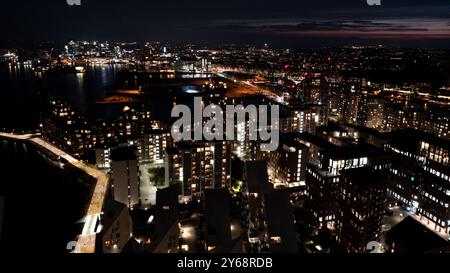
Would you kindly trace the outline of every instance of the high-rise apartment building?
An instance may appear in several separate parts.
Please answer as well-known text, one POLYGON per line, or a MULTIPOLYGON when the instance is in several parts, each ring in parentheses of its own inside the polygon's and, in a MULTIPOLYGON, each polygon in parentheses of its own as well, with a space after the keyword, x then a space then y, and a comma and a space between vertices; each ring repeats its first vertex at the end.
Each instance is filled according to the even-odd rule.
POLYGON ((139 204, 140 200, 139 187, 139 171, 136 148, 132 146, 130 147, 120 147, 112 149, 111 154, 111 190, 113 199, 126 205, 131 208, 139 204))
POLYGON ((178 142, 175 147, 166 149, 166 184, 170 184, 181 183, 181 193, 187 201, 191 199, 195 196, 199 197, 205 189, 211 189, 228 188, 230 183, 231 175, 231 143, 227 141, 215 141, 213 142, 178 142))
POLYGON ((381 174, 373 170, 369 167, 362 167, 353 169, 343 170, 340 185, 338 196, 338 203, 336 217, 336 239, 347 252, 354 253, 367 252, 366 246, 372 241, 380 241, 381 230, 382 222, 386 206, 386 180, 381 174))

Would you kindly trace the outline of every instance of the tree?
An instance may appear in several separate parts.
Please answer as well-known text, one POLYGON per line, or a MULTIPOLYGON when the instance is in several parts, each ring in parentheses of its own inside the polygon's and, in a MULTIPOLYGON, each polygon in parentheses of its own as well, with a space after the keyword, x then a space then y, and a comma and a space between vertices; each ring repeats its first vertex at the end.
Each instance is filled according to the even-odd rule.
POLYGON ((158 187, 159 186, 164 186, 165 184, 165 168, 163 167, 155 167, 157 168, 152 168, 148 169, 148 172, 150 177, 150 181, 153 182, 154 185, 158 187))

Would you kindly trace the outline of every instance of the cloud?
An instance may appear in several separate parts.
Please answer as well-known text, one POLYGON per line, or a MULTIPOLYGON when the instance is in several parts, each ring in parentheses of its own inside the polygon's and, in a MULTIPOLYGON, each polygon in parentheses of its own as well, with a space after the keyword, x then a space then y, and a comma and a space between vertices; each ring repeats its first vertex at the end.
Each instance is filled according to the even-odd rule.
POLYGON ((212 27, 217 31, 221 31, 255 33, 259 33, 287 35, 293 35, 341 37, 391 37, 418 36, 423 35, 428 37, 441 38, 450 38, 450 27, 447 22, 436 18, 418 20, 414 18, 404 18, 402 19, 364 20, 286 20, 282 19, 278 21, 272 19, 265 22, 262 20, 221 23, 217 24, 212 27))
MULTIPOLYGON (((291 36, 349 38, 411 38, 415 39, 422 38, 450 39, 450 6, 447 1, 436 1, 432 3, 428 2, 402 0, 393 2, 384 1, 382 6, 376 8, 365 5, 349 5, 328 9, 323 6, 321 8, 301 10, 295 15, 296 9, 277 17, 265 16, 249 18, 245 19, 241 18, 219 19, 204 27, 214 31, 223 31, 229 34, 239 34, 277 36, 291 36)), ((319 4, 327 1, 314 1, 319 4)))
MULTIPOLYGON (((427 28, 415 28, 404 25, 381 22, 367 21, 360 21, 310 21, 293 24, 283 24, 263 25, 259 27, 263 29, 282 32, 285 31, 298 31, 302 32, 311 31, 341 31, 345 30, 360 31, 383 31, 390 30, 413 31, 427 31, 427 28)), ((255 28, 259 28, 256 25, 255 28)))

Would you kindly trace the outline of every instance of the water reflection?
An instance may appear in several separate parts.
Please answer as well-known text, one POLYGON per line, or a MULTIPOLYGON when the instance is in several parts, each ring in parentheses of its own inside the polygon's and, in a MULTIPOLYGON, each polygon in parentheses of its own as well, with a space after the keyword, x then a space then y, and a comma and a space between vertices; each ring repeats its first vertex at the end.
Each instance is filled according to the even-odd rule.
POLYGON ((86 115, 91 121, 100 118, 107 118, 118 114, 120 111, 111 106, 100 106, 95 103, 98 99, 104 98, 107 92, 107 88, 113 84, 117 73, 127 68, 126 65, 93 65, 86 67, 86 73, 57 73, 33 71, 30 64, 20 64, 0 63, 0 95, 3 97, 0 100, 0 127, 22 128, 27 129, 36 128, 38 123, 39 111, 36 98, 37 82, 41 79, 50 90, 61 94, 77 110, 86 115))

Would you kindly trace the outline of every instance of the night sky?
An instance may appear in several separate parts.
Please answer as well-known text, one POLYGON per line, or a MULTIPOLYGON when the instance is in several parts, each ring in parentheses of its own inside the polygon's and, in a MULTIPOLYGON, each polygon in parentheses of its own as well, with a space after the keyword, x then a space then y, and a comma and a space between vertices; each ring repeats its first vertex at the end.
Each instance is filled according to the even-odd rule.
POLYGON ((423 46, 450 47, 450 0, 382 0, 382 6, 368 6, 365 0, 225 0, 167 0, 163 1, 145 0, 81 0, 82 5, 78 7, 67 6, 66 0, 44 0, 40 1, 10 0, 2 1, 0 37, 1 41, 27 42, 34 41, 66 41, 70 39, 135 41, 179 41, 209 43, 248 43, 257 44, 268 43, 275 46, 299 46, 306 47, 360 44, 384 44, 398 46, 423 46))

